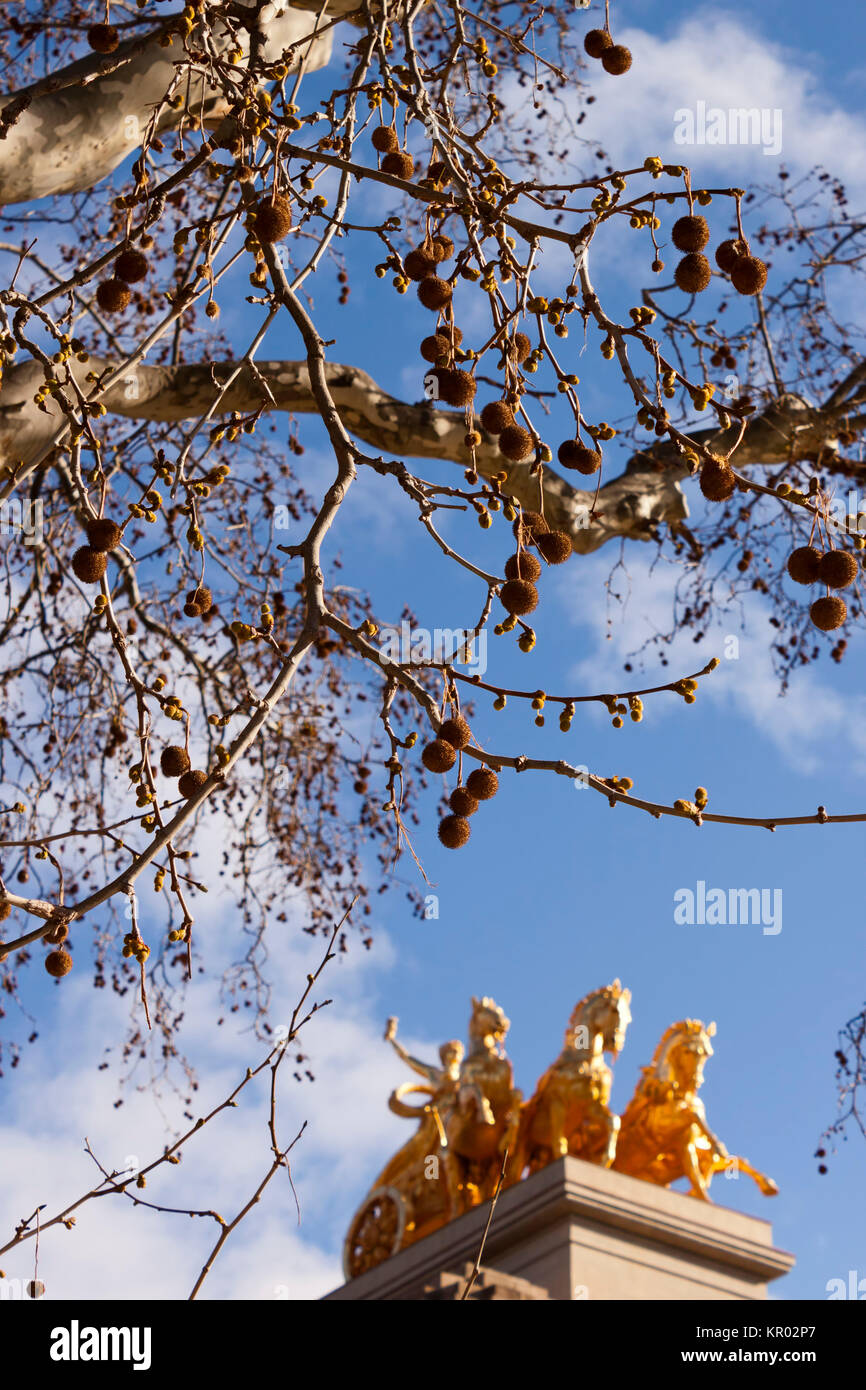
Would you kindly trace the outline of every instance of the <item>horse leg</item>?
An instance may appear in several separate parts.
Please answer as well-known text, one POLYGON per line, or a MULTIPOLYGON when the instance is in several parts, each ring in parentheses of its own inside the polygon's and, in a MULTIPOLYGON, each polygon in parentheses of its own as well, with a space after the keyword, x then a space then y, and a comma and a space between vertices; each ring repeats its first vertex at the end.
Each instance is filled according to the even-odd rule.
POLYGON ((607 1144, 601 1161, 604 1168, 610 1168, 613 1164, 615 1159, 617 1142, 621 1123, 620 1116, 609 1113, 605 1116, 608 1130, 607 1144))
POLYGON ((747 1161, 739 1157, 731 1157, 720 1162, 720 1167, 732 1165, 740 1172, 744 1173, 753 1179, 763 1194, 768 1196, 777 1195, 779 1190, 774 1181, 751 1166, 747 1161))
POLYGON ((568 1154, 568 1140, 564 1133, 565 1105, 559 1099, 551 1098, 548 1111, 550 1130, 550 1143, 552 1159, 555 1160, 568 1154))
POLYGON ((711 1159, 709 1171, 705 1176, 699 1159, 693 1135, 686 1143, 683 1151, 684 1167, 684 1174, 691 1183, 691 1195, 706 1201, 711 1201, 708 1191, 709 1179, 713 1170, 711 1159))

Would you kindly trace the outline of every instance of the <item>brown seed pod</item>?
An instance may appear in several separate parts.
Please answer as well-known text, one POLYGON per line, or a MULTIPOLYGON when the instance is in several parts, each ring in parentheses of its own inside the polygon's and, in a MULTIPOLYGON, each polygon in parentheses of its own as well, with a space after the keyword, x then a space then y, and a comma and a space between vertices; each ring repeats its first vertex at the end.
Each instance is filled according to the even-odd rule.
POLYGON ((513 534, 520 544, 527 545, 534 543, 540 535, 547 533, 550 529, 547 522, 540 513, 525 509, 512 525, 513 534))
POLYGON ((73 964, 71 955, 62 949, 48 953, 44 959, 45 970, 54 978, 62 978, 71 971, 73 964))
POLYGON ((436 276, 429 276, 420 282, 417 293, 420 301, 425 307, 431 310, 441 310, 450 303, 452 296, 452 287, 448 282, 436 276))
MULTIPOLYGON (((504 571, 505 579, 524 579, 534 583, 543 571, 539 561, 531 552, 524 550, 512 556, 505 562, 504 571)), ((539 544, 546 537, 542 536, 539 539, 539 544)))
POLYGON ((850 552, 842 550, 833 550, 825 553, 821 558, 818 568, 818 580, 833 589, 841 589, 850 586, 857 576, 859 568, 857 560, 850 552))
POLYGON ((27 1286, 27 1294, 29 1298, 35 1300, 44 1296, 45 1290, 45 1285, 43 1281, 39 1280, 29 1280, 27 1286))
POLYGON ((195 616, 199 616, 208 612, 211 608, 213 603, 213 599, 211 590, 204 586, 200 586, 186 594, 186 605, 195 608, 195 616))
POLYGON ((845 600, 835 595, 817 599, 810 607, 810 616, 814 625, 823 631, 832 631, 842 626, 847 616, 847 607, 845 600))
POLYGON ((104 23, 99 23, 90 27, 87 32, 87 38, 89 45, 94 51, 104 54, 112 53, 118 48, 120 39, 118 30, 112 25, 104 23))
POLYGON ((747 254, 745 243, 738 239, 728 239, 719 244, 715 252, 715 260, 718 267, 726 274, 730 274, 736 261, 743 255, 747 254))
POLYGON ((411 180, 415 171, 415 163, 411 155, 401 150, 388 152, 382 159, 381 166, 383 171, 405 181, 411 180))
POLYGON ((438 738, 446 741, 458 750, 465 748, 471 742, 471 729, 467 721, 462 716, 446 719, 442 724, 439 731, 438 738))
POLYGON ((512 340, 513 347, 515 356, 518 364, 522 364, 529 355, 532 349, 531 341, 527 335, 521 332, 516 332, 512 340))
POLYGON ((822 557, 821 552, 813 546, 803 546, 794 550, 788 560, 787 565, 787 571, 792 580, 802 585, 810 585, 818 581, 819 573, 819 567, 822 557))
POLYGON ((730 466, 721 459, 714 459, 704 463, 700 476, 700 490, 708 500, 717 501, 727 500, 733 494, 735 487, 735 475, 730 466))
POLYGON ((420 346, 421 355, 427 362, 435 363, 439 358, 451 356, 452 340, 451 334, 453 330, 453 345, 456 349, 462 343, 463 335, 459 328, 453 326, 453 329, 441 329, 429 336, 424 338, 420 346))
POLYGON ((710 284, 712 273, 709 262, 705 256, 699 253, 689 253, 682 258, 676 268, 674 275, 675 282, 680 289, 688 293, 696 293, 702 291, 710 284))
POLYGON ((613 46, 612 38, 607 31, 599 29, 589 30, 584 39, 584 50, 592 58, 597 59, 601 58, 604 52, 613 46))
POLYGON ((537 607, 538 599, 538 591, 532 582, 522 579, 507 580, 500 590, 500 600, 508 613, 515 616, 523 616, 529 614, 537 607))
POLYGON ((682 252, 700 252, 709 240, 709 228, 706 219, 702 216, 682 216, 674 224, 671 235, 674 246, 682 252))
POLYGON ((456 752, 452 744, 438 737, 426 745, 422 751, 421 756, 422 763, 430 772, 441 773, 448 772, 453 766, 456 759, 456 752))
POLYGON ((757 257, 749 256, 739 256, 736 261, 730 273, 733 286, 739 293, 749 296, 757 293, 765 286, 767 279, 767 268, 765 263, 757 257))
POLYGON ((614 45, 604 50, 601 56, 602 67, 611 75, 621 75, 627 72, 632 64, 632 55, 629 49, 622 45, 614 45))
POLYGON ((525 459, 532 453, 533 447, 532 437, 526 429, 515 424, 504 427, 499 436, 499 448, 505 457, 515 462, 519 462, 525 459))
POLYGON ((115 313, 122 312, 129 305, 131 298, 131 293, 127 285, 122 280, 111 278, 99 284, 96 291, 96 298, 99 306, 105 313, 115 313))
POLYGON ((477 811, 479 802, 468 790, 465 786, 459 786, 452 791, 449 800, 449 805, 452 811, 459 817, 469 817, 477 811))
POLYGON ((256 203, 253 213, 253 224, 256 235, 263 244, 274 244, 286 236, 292 225, 292 212, 289 200, 284 196, 267 194, 256 203))
POLYGON ((567 440, 560 445, 557 452, 558 460, 564 467, 575 470, 585 475, 591 475, 600 469, 602 459, 599 451, 587 448, 580 440, 567 440))
POLYGON ((480 417, 483 428, 492 434, 499 435, 504 430, 515 424, 514 416, 511 408, 505 400, 499 400, 487 403, 482 410, 480 417))
POLYGON ((115 276, 127 283, 137 283, 146 277, 149 266, 147 258, 139 251, 133 248, 127 248, 117 257, 114 268, 115 276))
POLYGON ((566 562, 572 556, 572 542, 566 533, 559 531, 551 531, 546 534, 540 536, 537 542, 538 550, 549 564, 556 565, 566 562))
POLYGON ((190 758, 185 749, 177 745, 173 745, 165 748, 162 752, 160 758, 160 767, 164 776, 172 778, 179 778, 190 769, 190 758))
POLYGON ((74 554, 72 560, 72 569, 77 578, 85 584, 91 584, 98 583, 106 571, 107 562, 105 553, 97 551, 88 546, 81 546, 74 554))
POLYGON ((395 130, 387 126, 380 126, 372 131, 371 143, 378 152, 385 154, 393 153, 399 151, 399 141, 395 130))
POLYGON ((404 259, 403 264, 407 276, 414 281, 420 281, 434 274, 436 262, 430 254, 422 249, 416 249, 409 252, 404 259))
POLYGON ((436 368, 434 372, 439 384, 439 398, 447 404, 458 407, 467 407, 474 398, 477 387, 476 379, 469 373, 458 369, 436 368))
POLYGON ((431 243, 431 254, 435 262, 439 263, 453 257, 455 248, 453 240, 445 234, 440 232, 433 236, 431 243))
POLYGON ((178 783, 178 790, 182 796, 188 799, 192 798, 207 781, 207 773, 199 768, 183 772, 178 783))
POLYGON ((109 518, 103 517, 90 520, 86 526, 86 532, 90 548, 98 552, 110 552, 120 543, 122 532, 120 526, 109 518))
POLYGON ((456 850, 466 844, 470 837, 471 831, 469 821, 464 817, 457 815, 449 815, 440 822, 438 836, 443 846, 456 850))
POLYGON ((498 790, 499 783, 497 774, 489 768, 477 768, 472 771, 467 778, 466 786, 468 791, 479 801, 489 800, 495 796, 498 790))

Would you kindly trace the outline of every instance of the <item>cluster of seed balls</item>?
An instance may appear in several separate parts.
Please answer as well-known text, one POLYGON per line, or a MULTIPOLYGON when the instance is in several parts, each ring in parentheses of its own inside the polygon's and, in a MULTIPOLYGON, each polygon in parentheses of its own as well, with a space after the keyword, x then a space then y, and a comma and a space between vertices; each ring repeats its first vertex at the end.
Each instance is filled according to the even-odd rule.
POLYGON ((610 34, 607 30, 595 29, 587 33, 584 40, 584 49, 591 58, 600 60, 605 71, 612 75, 622 75, 628 71, 632 64, 632 53, 626 46, 614 44, 610 34))
POLYGON ((164 749, 160 757, 160 767, 164 776, 178 779, 178 790, 187 800, 194 796, 207 780, 207 773, 200 769, 192 769, 190 759, 186 750, 178 745, 170 745, 164 749))
MULTIPOLYGON (((448 798, 452 813, 441 820, 438 830, 439 841, 447 848, 458 849, 469 841, 471 830, 468 818, 476 812, 480 802, 489 800, 496 794, 499 784, 497 774, 488 768, 480 767, 470 772, 465 783, 455 787, 448 798)), ((469 724, 461 715, 444 720, 435 739, 425 745, 421 754, 422 764, 431 772, 448 773, 454 765, 458 752, 468 746, 472 736, 469 724)))
POLYGON ((130 285, 142 281, 148 273, 149 264, 146 256, 138 248, 126 247, 118 256, 114 264, 114 275, 98 285, 96 292, 97 304, 102 311, 111 314, 123 312, 129 305, 131 298, 130 285))
POLYGON ((568 560, 572 553, 572 542, 566 533, 552 530, 542 515, 532 511, 523 511, 512 527, 519 550, 507 560, 504 568, 505 580, 498 597, 511 618, 523 617, 534 611, 538 603, 536 583, 542 572, 541 562, 527 547, 534 546, 549 564, 558 565, 568 560))
POLYGON ((90 520, 87 524, 86 529, 88 544, 77 549, 72 558, 72 569, 77 578, 85 584, 94 584, 100 582, 106 571, 108 554, 118 546, 122 537, 121 527, 109 518, 102 517, 90 520))
MULTIPOLYGON (((710 263, 702 251, 709 241, 710 232, 706 219, 699 215, 686 215, 675 221, 670 237, 675 247, 685 253, 676 268, 674 276, 677 286, 685 292, 696 293, 706 289, 712 278, 710 263)), ((743 295, 755 295, 765 286, 767 278, 767 267, 763 261, 751 255, 747 243, 737 238, 721 242, 715 253, 716 264, 722 272, 730 276, 734 288, 743 295)))
MULTIPOLYGON (((822 552, 812 545, 796 548, 787 561, 787 571, 792 580, 805 586, 820 583, 826 585, 828 589, 843 589, 849 587, 857 577, 859 570, 857 559, 848 551, 834 550, 822 552)), ((836 594, 829 594, 811 603, 810 614, 812 623, 822 631, 832 631, 842 626, 847 618, 847 606, 845 600, 836 594)))

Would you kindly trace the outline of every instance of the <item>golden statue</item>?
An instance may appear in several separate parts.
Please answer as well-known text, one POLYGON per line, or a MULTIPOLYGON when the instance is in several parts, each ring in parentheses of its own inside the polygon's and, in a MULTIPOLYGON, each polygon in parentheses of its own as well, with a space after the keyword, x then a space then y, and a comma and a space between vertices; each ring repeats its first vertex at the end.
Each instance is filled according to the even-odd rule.
POLYGON ((619 1119, 609 1108, 613 1074, 604 1059, 606 1052, 616 1058, 623 1047, 626 1031, 631 1019, 630 1006, 631 993, 619 981, 588 994, 575 1005, 566 1031, 563 1052, 539 1080, 535 1093, 523 1108, 517 1154, 512 1168, 513 1180, 518 1180, 528 1167, 529 1175, 567 1153, 610 1168, 616 1149, 619 1119))
POLYGON ((644 1068, 633 1097, 623 1114, 613 1169, 666 1187, 683 1176, 689 1180, 691 1195, 710 1202, 708 1189, 713 1175, 724 1170, 747 1173, 766 1196, 778 1193, 776 1184, 739 1157, 732 1156, 707 1124, 704 1106, 698 1095, 706 1061, 713 1053, 710 1039, 715 1033, 714 1022, 705 1027, 699 1020, 684 1020, 670 1026, 659 1041, 651 1065, 644 1068))
POLYGON ((394 1113, 419 1120, 415 1133, 387 1163, 353 1218, 344 1246, 344 1267, 347 1278, 355 1277, 493 1195, 506 1152, 514 1149, 520 1118, 521 1093, 513 1087, 513 1068, 502 1047, 510 1022, 491 998, 472 999, 468 1054, 458 1040, 447 1042, 439 1049, 441 1067, 433 1066, 411 1056, 396 1039, 397 1019, 389 1019, 384 1037, 408 1066, 425 1079, 423 1084, 405 1082, 392 1093, 387 1104, 394 1113), (429 1099, 419 1107, 407 1104, 403 1098, 410 1094, 423 1094, 429 1099))

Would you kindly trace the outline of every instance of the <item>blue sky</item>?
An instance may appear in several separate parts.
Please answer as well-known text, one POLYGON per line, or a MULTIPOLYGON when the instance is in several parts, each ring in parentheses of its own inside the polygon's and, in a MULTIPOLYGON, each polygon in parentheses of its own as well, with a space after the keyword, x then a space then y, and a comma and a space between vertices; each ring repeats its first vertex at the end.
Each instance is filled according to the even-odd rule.
MULTIPOLYGON (((500 795, 473 818, 471 844, 455 855, 437 842, 434 788, 414 844, 440 901, 437 921, 415 920, 400 890, 376 900, 375 948, 335 963, 321 991, 336 1000, 306 1036, 317 1083, 285 1091, 286 1123, 310 1119, 293 1169, 305 1219, 298 1233, 287 1187, 271 1194, 216 1270, 211 1293, 225 1297, 316 1297, 339 1281, 339 1245, 351 1213, 406 1128, 384 1108, 389 1090, 405 1076, 380 1036, 385 1017, 398 1014, 403 1041, 431 1059, 440 1041, 465 1034, 471 994, 491 993, 513 1021, 508 1050, 526 1095, 557 1052, 575 1000, 618 975, 632 990, 633 1023, 615 1073, 614 1108, 623 1109, 664 1028, 680 1017, 715 1019, 718 1031, 703 1091, 710 1123, 730 1148, 776 1178, 781 1195, 768 1201, 747 1180, 715 1182, 715 1199, 773 1222, 774 1242, 797 1255, 796 1269, 773 1291, 780 1298, 821 1299, 829 1279, 866 1274, 866 1217, 862 1202, 863 1140, 844 1143, 821 1178, 813 1153, 822 1128, 833 1118, 836 1030, 863 1002, 862 827, 800 827, 777 831, 653 821, 558 777, 504 775, 500 795), (680 926, 673 921, 674 894, 703 880, 710 887, 782 890, 782 931, 768 936, 757 926, 680 926)), ((498 715, 482 700, 472 727, 489 751, 567 758, 604 775, 629 773, 649 800, 670 801, 706 785, 713 809, 748 814, 862 810, 865 755, 862 640, 855 636, 841 669, 826 660, 796 677, 783 699, 768 665, 768 614, 756 601, 744 616, 726 615, 697 651, 688 638, 671 649, 668 676, 693 669, 737 635, 739 659, 723 661, 691 708, 669 693, 647 701, 644 723, 616 732, 595 709, 578 715, 568 736, 512 707, 498 715)), ((752 149, 679 150, 670 140, 673 110, 691 103, 782 106, 786 166, 804 170, 820 158, 857 176, 849 140, 865 136, 861 56, 844 23, 825 24, 804 4, 729 5, 723 11, 637 0, 614 6, 614 33, 634 50, 634 72, 603 87, 591 121, 615 165, 652 153, 689 160, 695 183, 774 178, 779 163, 752 149)), ((89 1179, 80 1137, 97 1134, 110 1158, 159 1152, 172 1099, 159 1109, 143 1094, 111 1112, 111 1081, 94 1068, 122 1032, 124 1006, 93 991, 83 974, 60 989, 36 987, 48 1017, 8 1087, 1 1137, 14 1179, 0 1198, 1 1230, 39 1201, 73 1197, 89 1179), (65 1155, 62 1176, 45 1151, 65 1155)), ((671 570, 649 571, 650 549, 633 545, 624 556, 632 588, 628 605, 605 609, 603 584, 616 556, 611 548, 544 577, 535 653, 523 657, 509 638, 490 638, 488 676, 506 683, 583 693, 610 688, 626 658, 669 614, 671 570)), ((477 610, 480 593, 428 550, 388 480, 364 476, 352 491, 329 543, 353 583, 370 590, 385 621, 408 603, 429 626, 464 626, 477 610)), ((107 1270, 129 1282, 129 1296, 175 1296, 200 1263, 208 1238, 143 1211, 110 1218, 101 1202, 76 1233, 45 1237, 39 1262, 50 1293, 106 1289, 107 1270)), ((401 300, 369 271, 375 252, 354 252, 351 304, 340 311, 316 287, 331 359, 358 363, 396 395, 418 399, 423 394, 414 343, 429 329, 424 311, 401 300)), ((224 1122, 218 1153, 162 1180, 159 1201, 202 1182, 229 1208, 252 1190, 267 1156, 255 1130, 264 1113, 252 1103, 224 1122)), ((193 985, 186 1041, 201 1070, 203 1098, 217 1100, 257 1051, 250 1038, 214 1028, 214 987, 193 985)), ((646 273, 602 249, 593 268, 596 287, 618 312, 633 301, 646 273)), ((595 348, 581 359, 575 334, 575 369, 597 419, 624 401, 595 348)), ((291 937, 272 958, 279 1008, 290 1005, 312 956, 307 941, 291 937)), ((444 530, 487 566, 509 554, 506 531, 456 519, 444 530)), ((232 955, 230 904, 214 901, 207 908, 218 954, 232 955)), ((328 476, 321 435, 306 424, 308 478, 328 476)), ((243 346, 254 322, 249 311, 222 315, 243 346)), ((265 355, 297 356, 298 346, 280 329, 265 355)), ((450 464, 423 467, 427 477, 460 478, 450 464)), ((714 232, 726 229, 727 208, 710 209, 714 232)), ((8 1274, 30 1273, 22 1256, 3 1262, 8 1274)), ((646 684, 654 684, 658 661, 649 655, 646 684)))

